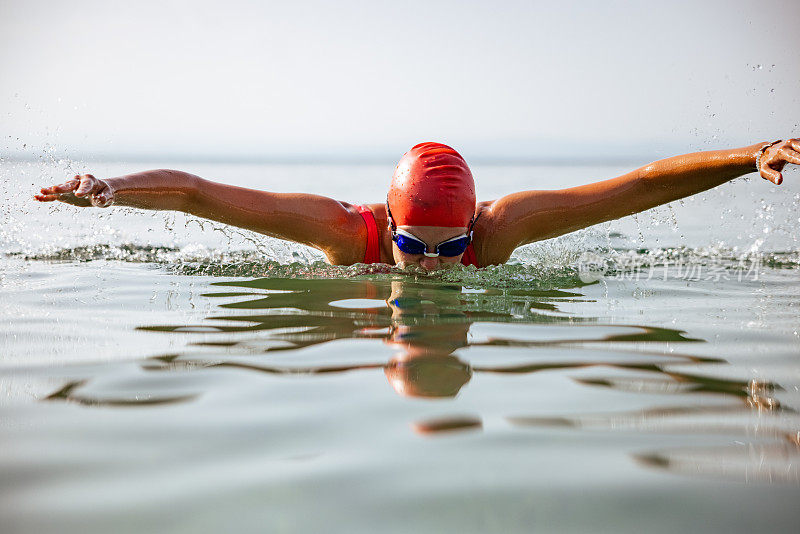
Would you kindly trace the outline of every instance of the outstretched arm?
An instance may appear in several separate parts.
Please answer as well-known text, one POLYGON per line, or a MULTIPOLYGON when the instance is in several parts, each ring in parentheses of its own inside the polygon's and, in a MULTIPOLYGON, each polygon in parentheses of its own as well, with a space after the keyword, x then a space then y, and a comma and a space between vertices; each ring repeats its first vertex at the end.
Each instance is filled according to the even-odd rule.
POLYGON ((331 263, 350 264, 362 260, 366 243, 366 229, 359 214, 351 205, 317 195, 290 193, 275 193, 244 188, 212 182, 184 172, 171 170, 153 170, 100 181, 92 175, 78 176, 62 184, 42 189, 35 199, 45 202, 57 200, 82 207, 115 205, 158 210, 174 210, 244 228, 275 237, 305 244, 319 249, 325 253, 331 263))
POLYGON ((738 177, 758 170, 762 177, 778 185, 783 180, 780 172, 787 163, 800 164, 800 139, 792 139, 770 145, 762 156, 761 151, 769 143, 762 143, 737 149, 693 153, 657 161, 619 177, 583 186, 551 191, 526 191, 509 195, 493 202, 488 208, 492 226, 490 242, 499 247, 498 254, 503 255, 524 244, 557 236, 603 222, 619 218, 704 191, 738 177))

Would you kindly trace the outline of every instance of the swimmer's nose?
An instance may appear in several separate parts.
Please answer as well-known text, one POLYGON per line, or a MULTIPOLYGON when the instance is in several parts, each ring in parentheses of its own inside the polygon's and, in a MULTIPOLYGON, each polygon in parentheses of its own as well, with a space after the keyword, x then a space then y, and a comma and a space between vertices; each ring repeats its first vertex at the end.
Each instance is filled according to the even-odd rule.
POLYGON ((440 259, 437 257, 423 257, 420 261, 421 267, 428 271, 434 270, 438 267, 440 263, 440 259))

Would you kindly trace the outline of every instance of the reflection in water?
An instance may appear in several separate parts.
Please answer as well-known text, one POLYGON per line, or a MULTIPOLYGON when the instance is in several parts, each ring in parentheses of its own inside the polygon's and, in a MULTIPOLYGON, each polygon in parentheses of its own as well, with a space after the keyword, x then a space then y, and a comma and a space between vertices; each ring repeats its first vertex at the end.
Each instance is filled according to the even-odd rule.
MULTIPOLYGON (((686 366, 724 364, 724 360, 685 354, 650 352, 642 348, 649 343, 703 343, 679 330, 635 325, 603 325, 594 318, 573 316, 559 309, 566 303, 580 302, 579 286, 551 290, 482 288, 475 289, 438 281, 378 274, 369 280, 267 278, 214 284, 237 289, 203 296, 227 301, 218 306, 226 313, 210 316, 203 324, 143 326, 139 329, 176 334, 201 332, 221 337, 190 345, 193 350, 152 358, 142 365, 146 371, 183 371, 198 368, 233 368, 277 375, 312 375, 381 369, 392 388, 401 396, 443 400, 456 397, 476 374, 509 375, 597 369, 602 375, 572 377, 580 385, 628 394, 675 395, 712 395, 720 404, 663 406, 640 411, 566 416, 516 415, 507 419, 514 427, 561 427, 591 430, 678 433, 689 436, 723 434, 767 441, 757 455, 768 476, 797 481, 798 421, 793 411, 782 407, 773 395, 778 386, 762 381, 739 381, 686 372, 686 366), (389 359, 341 364, 273 365, 266 356, 277 351, 291 351, 344 339, 378 340, 396 351, 389 359), (497 364, 482 365, 467 357, 465 348, 490 348, 497 364), (527 361, 502 364, 505 351, 524 349, 527 361), (476 326, 488 330, 489 336, 476 334, 476 326)), ((644 465, 682 473, 719 474, 756 476, 750 457, 727 447, 650 451, 635 456, 644 465), (732 463, 739 466, 722 469, 720 462, 732 463)), ((144 394, 125 400, 95 399, 80 391, 86 383, 77 381, 50 396, 48 400, 66 400, 88 405, 135 405, 191 401, 194 395, 163 397, 144 394)), ((412 424, 414 432, 425 434, 482 428, 481 417, 455 415, 412 424)))
POLYGON ((483 427, 481 419, 475 417, 461 416, 453 416, 444 418, 431 419, 417 422, 412 425, 412 428, 416 433, 424 435, 469 430, 479 430, 483 427))
MULTIPOLYGON (((391 327, 385 341, 395 347, 398 351, 385 366, 385 375, 396 392, 402 395, 416 397, 455 397, 472 376, 472 368, 451 353, 468 345, 468 334, 471 322, 467 314, 461 307, 461 287, 445 286, 450 289, 440 292, 435 288, 428 288, 416 284, 410 288, 398 280, 391 284, 391 293, 387 302, 391 310, 391 327)), ((438 428, 437 424, 429 428, 438 428)))
POLYGON ((83 396, 75 390, 86 384, 88 380, 79 380, 70 382, 60 389, 44 398, 42 400, 54 401, 58 400, 67 401, 87 406, 102 406, 125 407, 171 404, 185 402, 195 399, 198 395, 155 396, 137 396, 127 399, 114 398, 106 399, 102 399, 83 396))
POLYGON ((686 475, 700 475, 732 479, 750 482, 782 482, 795 483, 800 482, 800 471, 798 445, 795 441, 790 443, 747 444, 739 442, 725 447, 691 448, 680 448, 650 453, 637 454, 633 457, 644 466, 686 475))

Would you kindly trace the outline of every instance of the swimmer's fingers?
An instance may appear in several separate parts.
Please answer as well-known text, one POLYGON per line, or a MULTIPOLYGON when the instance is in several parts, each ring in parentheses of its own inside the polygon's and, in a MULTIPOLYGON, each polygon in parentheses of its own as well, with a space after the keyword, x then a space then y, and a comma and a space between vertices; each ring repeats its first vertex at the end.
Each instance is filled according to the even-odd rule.
POLYGON ((74 205, 83 207, 91 205, 88 200, 79 198, 74 195, 74 191, 80 186, 80 176, 76 175, 74 179, 68 181, 58 185, 42 188, 39 194, 33 196, 37 201, 44 202, 51 202, 56 200, 74 205))
POLYGON ((800 153, 794 150, 787 145, 780 149, 779 153, 787 163, 800 164, 800 153))
POLYGON ((782 176, 780 172, 771 168, 764 163, 759 171, 762 178, 766 179, 776 185, 780 185, 782 181, 782 176))
POLYGON ((780 151, 786 158, 787 162, 795 164, 800 164, 800 162, 798 162, 798 158, 800 158, 800 139, 796 138, 792 138, 794 139, 789 139, 781 145, 780 151))
POLYGON ((59 195, 51 194, 36 194, 38 195, 34 195, 34 199, 41 202, 51 202, 57 200, 59 195))
POLYGON ((38 194, 33 197, 40 202, 50 202, 58 200, 67 202, 71 204, 83 206, 89 204, 82 200, 77 199, 73 194, 74 190, 80 186, 80 176, 76 175, 73 179, 63 183, 49 187, 42 188, 38 194), (72 200, 64 200, 68 198, 72 200))
POLYGON ((790 142, 794 140, 780 142, 768 147, 760 158, 760 165, 759 172, 761 177, 777 185, 781 185, 783 178, 781 172, 787 163, 795 163, 795 161, 800 155, 792 150, 790 142))
POLYGON ((74 191, 80 184, 80 177, 76 175, 73 179, 58 185, 56 185, 46 188, 42 188, 40 192, 44 195, 61 194, 68 193, 74 191))
POLYGON ((108 207, 113 203, 114 199, 113 191, 105 181, 97 179, 91 174, 77 175, 72 179, 61 184, 41 189, 40 194, 33 197, 40 202, 50 202, 55 200, 81 207, 108 207))
POLYGON ((770 149, 766 149, 768 150, 760 157, 759 162, 759 166, 758 171, 760 175, 763 179, 767 180, 777 185, 779 184, 782 178, 780 172, 771 168, 768 163, 768 157, 770 154, 770 149))

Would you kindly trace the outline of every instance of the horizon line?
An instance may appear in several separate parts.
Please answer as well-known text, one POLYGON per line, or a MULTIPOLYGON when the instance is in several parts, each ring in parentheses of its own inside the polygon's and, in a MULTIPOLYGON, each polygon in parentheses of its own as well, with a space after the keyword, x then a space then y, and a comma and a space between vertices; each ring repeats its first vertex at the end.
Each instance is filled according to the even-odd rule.
MULTIPOLYGON (((228 164, 323 165, 372 165, 395 164, 400 157, 396 155, 369 154, 340 156, 325 153, 266 155, 197 154, 177 153, 173 154, 153 153, 100 152, 92 153, 79 152, 74 154, 62 153, 45 153, 35 154, 16 152, 0 152, 0 162, 30 162, 39 161, 56 162, 60 160, 102 162, 143 162, 228 164)), ((468 159, 469 165, 500 165, 504 166, 525 165, 534 165, 543 166, 560 165, 579 166, 627 164, 637 161, 648 162, 663 157, 653 151, 646 155, 642 153, 615 154, 579 157, 535 156, 477 155, 468 159)))

